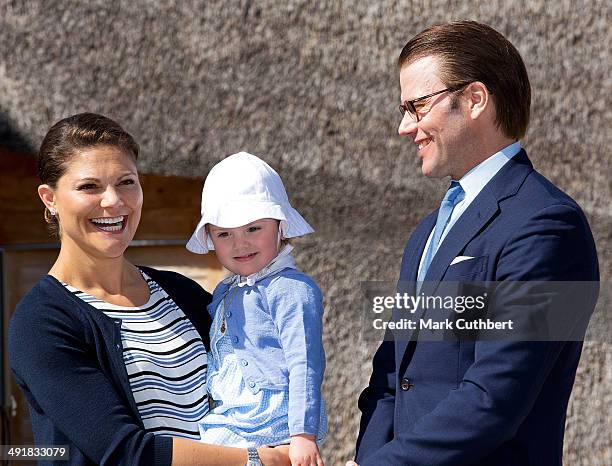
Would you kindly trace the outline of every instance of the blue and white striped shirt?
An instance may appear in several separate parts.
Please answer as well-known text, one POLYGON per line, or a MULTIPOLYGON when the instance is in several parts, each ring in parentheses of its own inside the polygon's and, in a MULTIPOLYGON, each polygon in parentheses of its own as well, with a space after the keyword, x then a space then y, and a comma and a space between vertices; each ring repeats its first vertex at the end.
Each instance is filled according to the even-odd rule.
POLYGON ((145 427, 149 431, 164 435, 169 435, 199 440, 198 423, 208 410, 208 404, 206 388, 207 354, 202 339, 183 312, 157 283, 142 272, 151 292, 147 303, 138 307, 126 307, 110 304, 66 284, 66 288, 88 304, 100 310, 110 318, 121 321, 121 337, 123 348, 123 356, 132 392, 145 427))

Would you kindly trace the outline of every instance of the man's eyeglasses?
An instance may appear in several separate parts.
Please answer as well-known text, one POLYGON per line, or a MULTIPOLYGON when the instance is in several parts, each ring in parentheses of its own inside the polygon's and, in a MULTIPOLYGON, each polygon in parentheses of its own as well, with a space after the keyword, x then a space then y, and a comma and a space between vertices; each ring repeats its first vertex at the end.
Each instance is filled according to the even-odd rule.
POLYGON ((421 113, 423 117, 431 109, 427 109, 424 113, 422 108, 417 109, 414 103, 417 103, 435 96, 441 94, 445 92, 454 92, 459 90, 471 83, 467 82, 457 86, 451 87, 411 100, 404 101, 399 107, 400 112, 403 117, 407 111, 418 123, 422 117, 418 114, 421 113))

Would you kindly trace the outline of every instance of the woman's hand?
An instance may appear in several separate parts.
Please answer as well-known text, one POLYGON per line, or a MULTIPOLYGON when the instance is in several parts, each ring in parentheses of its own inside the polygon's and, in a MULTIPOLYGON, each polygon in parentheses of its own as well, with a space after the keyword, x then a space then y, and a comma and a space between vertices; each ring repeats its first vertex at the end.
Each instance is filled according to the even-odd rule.
POLYGON ((348 461, 345 466, 359 466, 358 464, 353 461, 348 461))
POLYGON ((290 466, 289 453, 289 445, 282 445, 273 448, 267 447, 256 448, 260 457, 261 461, 264 466, 290 466))
POLYGON ((292 466, 324 466, 314 435, 301 434, 292 436, 289 449, 289 456, 292 466))

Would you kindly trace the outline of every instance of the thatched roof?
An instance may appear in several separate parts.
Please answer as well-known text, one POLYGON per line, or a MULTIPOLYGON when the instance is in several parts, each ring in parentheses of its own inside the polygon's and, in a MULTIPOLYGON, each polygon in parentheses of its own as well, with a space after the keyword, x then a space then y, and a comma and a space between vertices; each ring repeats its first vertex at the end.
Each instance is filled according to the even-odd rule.
POLYGON ((69 114, 88 109, 115 117, 137 136, 143 147, 142 169, 177 174, 204 175, 213 162, 242 148, 261 155, 285 172, 302 169, 341 178, 363 178, 376 184, 422 188, 423 181, 411 148, 396 136, 398 85, 395 63, 399 50, 408 37, 426 25, 453 17, 478 17, 505 32, 524 55, 534 88, 533 117, 526 145, 544 170, 593 208, 598 208, 593 180, 608 150, 609 92, 605 92, 609 71, 609 28, 598 7, 580 8, 566 1, 555 6, 535 3, 525 7, 504 2, 431 2, 431 7, 421 11, 416 3, 372 2, 180 1, 50 1, 0 2, 0 44, 0 131, 12 143, 19 134, 34 148, 51 123, 69 114))

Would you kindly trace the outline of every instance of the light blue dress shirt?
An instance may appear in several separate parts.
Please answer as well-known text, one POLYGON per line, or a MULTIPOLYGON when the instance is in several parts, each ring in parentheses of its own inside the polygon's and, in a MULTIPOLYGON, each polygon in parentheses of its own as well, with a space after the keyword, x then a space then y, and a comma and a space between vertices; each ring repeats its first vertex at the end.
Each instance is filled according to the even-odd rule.
MULTIPOLYGON (((521 148, 520 141, 516 141, 489 157, 466 173, 458 182, 459 182, 465 193, 463 200, 456 205, 452 213, 448 223, 441 236, 439 244, 442 244, 446 236, 456 222, 478 195, 485 186, 499 171, 507 162, 520 152, 521 148)), ((428 249, 433 235, 433 228, 424 249, 419 265, 419 274, 423 264, 425 253, 428 249)))

